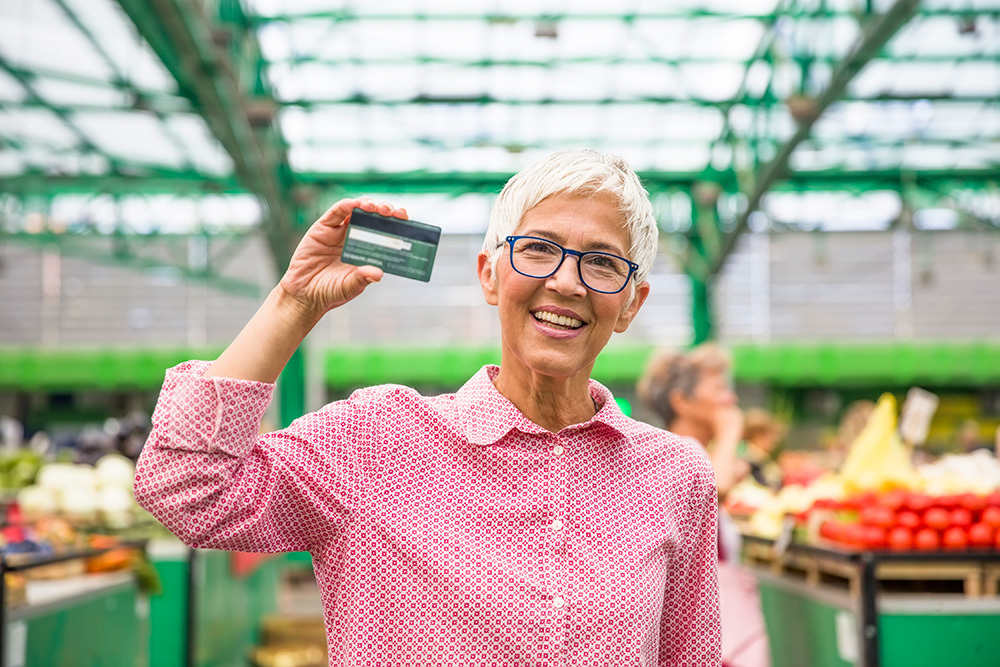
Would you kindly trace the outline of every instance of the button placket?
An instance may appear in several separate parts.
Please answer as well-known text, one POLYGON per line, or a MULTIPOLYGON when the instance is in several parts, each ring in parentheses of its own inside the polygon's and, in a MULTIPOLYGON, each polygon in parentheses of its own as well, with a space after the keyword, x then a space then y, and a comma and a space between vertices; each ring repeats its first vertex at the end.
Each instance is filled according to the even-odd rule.
POLYGON ((571 608, 572 602, 566 588, 568 581, 563 541, 568 523, 566 512, 566 456, 567 448, 559 442, 559 436, 554 436, 548 451, 549 488, 550 494, 548 506, 550 514, 543 538, 543 557, 551 566, 548 578, 550 589, 548 604, 551 611, 553 621, 551 639, 552 665, 563 665, 568 648, 568 626, 567 613, 571 608))
POLYGON ((557 639, 555 649, 558 664, 562 664, 568 649, 569 616, 572 612, 573 602, 566 556, 566 536, 572 525, 573 517, 569 515, 568 498, 568 447, 558 442, 551 450, 552 456, 554 487, 554 494, 551 519, 549 525, 549 541, 552 559, 556 566, 554 576, 556 585, 552 604, 556 614, 556 635, 557 639))

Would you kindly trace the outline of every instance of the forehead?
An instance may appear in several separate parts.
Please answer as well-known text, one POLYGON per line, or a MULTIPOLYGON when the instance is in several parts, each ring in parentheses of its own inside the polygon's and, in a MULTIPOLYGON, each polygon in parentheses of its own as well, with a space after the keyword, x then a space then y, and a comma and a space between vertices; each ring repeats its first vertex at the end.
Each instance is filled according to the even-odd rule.
POLYGON ((593 195, 554 195, 546 198, 525 213, 515 234, 540 236, 575 249, 592 250, 602 250, 624 255, 629 249, 629 236, 624 217, 615 198, 606 192, 593 195))

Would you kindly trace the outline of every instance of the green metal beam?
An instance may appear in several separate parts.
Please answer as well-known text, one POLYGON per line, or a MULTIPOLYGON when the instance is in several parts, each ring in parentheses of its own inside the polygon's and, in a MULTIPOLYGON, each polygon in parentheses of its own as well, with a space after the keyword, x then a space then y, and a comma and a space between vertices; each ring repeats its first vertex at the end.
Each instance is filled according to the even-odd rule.
POLYGON ((795 150, 809 135, 813 126, 831 104, 841 99, 848 85, 865 66, 883 47, 896 32, 911 19, 919 6, 921 0, 897 0, 884 14, 874 18, 864 26, 863 33, 831 76, 829 85, 815 100, 815 107, 809 116, 800 120, 795 134, 782 145, 773 160, 766 165, 755 180, 752 192, 748 193, 747 207, 739 218, 735 229, 725 235, 718 255, 711 263, 710 276, 719 271, 735 245, 738 235, 747 230, 749 216, 758 209, 765 194, 787 173, 789 160, 795 150))
POLYGON ((199 173, 174 171, 144 166, 129 166, 129 174, 101 175, 57 175, 45 173, 25 173, 4 178, 0 183, 0 194, 33 195, 106 193, 111 194, 246 194, 247 190, 232 177, 214 177, 199 173))
MULTIPOLYGON (((458 95, 438 96, 422 95, 406 99, 374 99, 362 94, 356 94, 348 97, 320 99, 289 99, 278 102, 283 107, 297 107, 309 110, 320 108, 349 106, 386 108, 437 105, 458 106, 477 106, 498 105, 510 107, 578 107, 644 105, 676 105, 728 109, 734 105, 733 101, 691 97, 642 96, 624 97, 596 97, 589 99, 548 98, 535 100, 529 99, 499 98, 489 95, 458 95)), ((913 102, 930 102, 946 104, 993 104, 998 100, 993 96, 958 96, 947 93, 935 94, 881 94, 873 96, 838 96, 835 101, 843 103, 860 102, 874 103, 913 102)), ((736 106, 742 105, 752 107, 784 108, 783 101, 760 100, 749 98, 739 102, 736 106)))
MULTIPOLYGON (((523 21, 529 22, 550 21, 613 21, 629 23, 645 20, 688 20, 692 19, 725 20, 766 20, 774 17, 775 12, 724 12, 701 9, 686 9, 673 11, 638 12, 546 13, 494 13, 449 11, 445 12, 382 13, 353 10, 312 11, 252 16, 254 24, 289 23, 311 20, 342 22, 368 21, 379 22, 410 21, 480 21, 488 23, 505 24, 523 21)), ((915 13, 922 17, 961 17, 974 16, 995 17, 1000 16, 1000 8, 992 7, 978 8, 971 4, 966 8, 922 8, 915 13)), ((856 19, 859 15, 853 10, 834 10, 830 9, 812 10, 802 9, 780 14, 791 19, 808 20, 838 18, 856 19)))
MULTIPOLYGON (((610 59, 606 56, 561 56, 557 54, 550 59, 500 58, 465 58, 416 54, 412 57, 375 56, 362 58, 355 56, 337 58, 307 55, 295 55, 268 60, 267 65, 288 65, 317 64, 333 67, 356 66, 389 66, 438 65, 465 68, 488 68, 497 67, 549 69, 565 66, 585 65, 624 66, 653 64, 674 67, 689 65, 732 64, 746 67, 760 59, 719 56, 694 56, 678 58, 670 58, 653 55, 610 59)), ((932 54, 911 54, 899 55, 884 53, 873 59, 872 62, 926 64, 955 64, 993 62, 996 57, 986 51, 979 53, 954 55, 932 54)), ((837 65, 841 60, 833 56, 815 56, 811 62, 828 65, 837 65)))
MULTIPOLYGON (((407 192, 420 193, 477 193, 496 194, 513 174, 512 172, 446 172, 413 171, 392 173, 358 172, 303 172, 298 175, 301 182, 322 188, 383 193, 407 192)), ((993 168, 980 169, 940 169, 912 170, 888 169, 868 171, 827 170, 808 172, 794 172, 775 184, 774 189, 792 191, 835 191, 847 188, 899 190, 904 183, 934 183, 956 188, 973 187, 1000 182, 1000 170, 993 168)), ((639 175, 647 189, 654 192, 688 186, 703 178, 702 172, 641 171, 639 175)))
MULTIPOLYGON (((257 85, 260 81, 241 81, 241 62, 233 61, 232 50, 219 47, 217 40, 225 40, 224 26, 209 20, 202 4, 188 0, 118 0, 119 4, 174 77, 180 89, 192 102, 234 162, 238 179, 262 200, 268 221, 264 227, 276 268, 280 273, 286 267, 297 240, 295 212, 291 196, 291 173, 284 155, 284 143, 272 118, 262 119, 251 110, 251 104, 266 110, 274 101, 267 90, 257 85)), ((249 32, 244 39, 254 39, 249 32)))
MULTIPOLYGON (((500 139, 478 142, 473 145, 461 140, 433 142, 433 147, 446 150, 488 147, 502 148, 517 152, 528 150, 549 150, 587 146, 601 146, 616 150, 641 147, 703 148, 707 140, 699 137, 639 138, 597 140, 592 136, 574 137, 542 140, 534 142, 505 142, 500 139)), ((960 138, 942 138, 928 137, 887 140, 874 136, 857 136, 835 140, 810 138, 807 144, 815 150, 842 149, 860 150, 875 149, 901 149, 919 147, 938 147, 953 148, 972 147, 993 150, 992 155, 1000 156, 1000 145, 990 145, 1000 142, 1000 129, 995 129, 996 134, 989 136, 984 133, 989 127, 968 127, 963 129, 969 132, 968 136, 960 138)), ((379 150, 428 148, 428 142, 415 138, 384 141, 376 138, 364 145, 379 150)), ((335 151, 343 149, 358 148, 359 142, 355 140, 307 140, 296 143, 296 147, 335 151)))
MULTIPOLYGON (((9 71, 18 79, 26 78, 36 80, 61 82, 106 90, 124 90, 137 94, 142 101, 151 104, 155 104, 157 109, 167 112, 185 113, 193 111, 190 102, 187 98, 173 93, 140 87, 130 83, 117 82, 76 73, 57 70, 32 65, 30 69, 8 63, 9 71)), ((63 108, 75 108, 71 106, 63 108)))

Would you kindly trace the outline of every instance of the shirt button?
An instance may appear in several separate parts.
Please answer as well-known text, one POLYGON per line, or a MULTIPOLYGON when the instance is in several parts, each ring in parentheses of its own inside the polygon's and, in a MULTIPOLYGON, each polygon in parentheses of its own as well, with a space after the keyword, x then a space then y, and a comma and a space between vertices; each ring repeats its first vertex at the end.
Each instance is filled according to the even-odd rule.
POLYGON ((552 602, 552 606, 557 609, 561 609, 565 606, 566 602, 562 597, 556 596, 552 602))
POLYGON ((564 525, 563 521, 559 518, 555 518, 552 522, 550 527, 552 531, 559 531, 563 529, 564 525))
POLYGON ((556 444, 552 449, 552 454, 556 456, 560 456, 564 454, 565 450, 563 446, 556 444))

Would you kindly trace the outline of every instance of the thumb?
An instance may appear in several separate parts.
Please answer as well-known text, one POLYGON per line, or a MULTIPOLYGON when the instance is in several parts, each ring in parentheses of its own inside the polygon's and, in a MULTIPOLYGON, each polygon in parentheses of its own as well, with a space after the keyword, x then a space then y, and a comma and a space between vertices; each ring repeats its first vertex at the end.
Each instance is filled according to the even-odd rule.
POLYGON ((375 266, 359 266, 347 276, 344 282, 345 299, 349 300, 359 295, 369 284, 380 281, 383 275, 383 271, 375 266))

